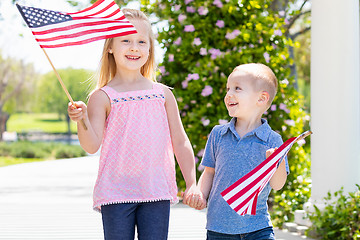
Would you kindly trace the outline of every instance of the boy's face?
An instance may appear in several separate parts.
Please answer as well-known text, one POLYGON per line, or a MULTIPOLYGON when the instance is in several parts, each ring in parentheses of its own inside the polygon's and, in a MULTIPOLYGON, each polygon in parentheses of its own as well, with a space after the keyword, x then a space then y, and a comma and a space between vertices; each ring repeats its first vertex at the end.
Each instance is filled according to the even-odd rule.
POLYGON ((227 85, 227 93, 224 99, 225 104, 229 114, 231 117, 244 118, 250 118, 256 114, 258 114, 259 108, 258 102, 261 94, 260 92, 256 92, 253 83, 254 80, 252 75, 249 74, 240 70, 236 70, 228 76, 227 85))

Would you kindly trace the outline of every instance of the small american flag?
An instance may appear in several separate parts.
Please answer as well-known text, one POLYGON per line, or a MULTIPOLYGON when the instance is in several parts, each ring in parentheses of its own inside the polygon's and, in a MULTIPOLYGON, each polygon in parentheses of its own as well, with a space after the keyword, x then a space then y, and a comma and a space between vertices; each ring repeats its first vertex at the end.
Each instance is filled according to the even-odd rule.
POLYGON ((137 33, 134 27, 125 17, 117 5, 113 0, 99 0, 91 6, 81 11, 72 13, 68 13, 37 8, 24 6, 16 4, 22 16, 34 35, 41 48, 53 48, 85 44, 94 41, 137 33))
POLYGON ((251 215, 256 215, 256 211, 257 201, 258 196, 265 187, 277 169, 278 164, 287 154, 295 142, 299 141, 312 133, 311 131, 307 131, 297 137, 290 138, 284 143, 272 154, 265 160, 260 164, 221 193, 222 196, 229 205, 233 209, 240 215, 250 214, 251 215))

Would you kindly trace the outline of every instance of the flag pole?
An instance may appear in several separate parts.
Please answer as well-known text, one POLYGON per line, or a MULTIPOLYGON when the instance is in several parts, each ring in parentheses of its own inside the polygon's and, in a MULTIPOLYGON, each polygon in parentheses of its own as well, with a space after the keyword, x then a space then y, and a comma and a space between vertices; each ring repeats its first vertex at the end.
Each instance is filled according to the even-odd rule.
MULTIPOLYGON (((58 80, 61 85, 69 100, 72 104, 75 108, 76 107, 74 102, 71 96, 62 80, 49 57, 44 48, 41 48, 43 51, 49 62, 52 67, 55 74, 58 80)), ((81 119, 81 123, 84 129, 87 130, 87 127, 83 119, 81 119)))

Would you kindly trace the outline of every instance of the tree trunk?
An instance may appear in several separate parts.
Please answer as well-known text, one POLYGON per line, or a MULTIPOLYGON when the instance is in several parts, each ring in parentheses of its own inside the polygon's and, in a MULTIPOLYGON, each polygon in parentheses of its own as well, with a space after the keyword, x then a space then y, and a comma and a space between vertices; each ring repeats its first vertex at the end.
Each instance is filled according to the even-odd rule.
POLYGON ((7 121, 9 118, 9 114, 8 114, 5 112, 0 111, 0 141, 2 141, 2 136, 4 134, 2 133, 6 131, 6 125, 7 121))

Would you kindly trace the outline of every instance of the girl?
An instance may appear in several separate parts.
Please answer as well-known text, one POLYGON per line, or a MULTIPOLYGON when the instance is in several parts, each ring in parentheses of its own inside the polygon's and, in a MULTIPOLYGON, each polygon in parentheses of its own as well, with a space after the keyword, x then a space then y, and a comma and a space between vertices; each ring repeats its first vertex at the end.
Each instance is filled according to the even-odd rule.
POLYGON ((94 190, 94 209, 102 212, 104 233, 105 239, 134 239, 136 225, 139 239, 167 239, 169 220, 170 203, 177 203, 177 188, 175 180, 175 171, 174 152, 187 186, 185 193, 184 204, 191 198, 198 198, 200 193, 196 188, 195 165, 192 147, 182 125, 176 101, 171 91, 165 86, 154 81, 155 60, 154 53, 154 39, 150 23, 145 14, 137 10, 123 9, 124 16, 138 29, 136 34, 107 39, 104 45, 97 88, 90 95, 87 107, 83 102, 75 102, 76 108, 69 104, 68 113, 71 119, 77 122, 78 134, 81 146, 89 153, 96 153, 102 144, 98 176, 94 190), (89 130, 84 129, 80 123, 83 118, 89 130))

